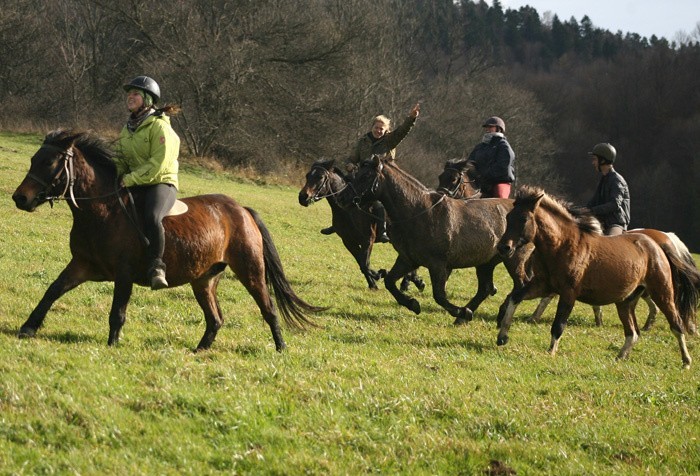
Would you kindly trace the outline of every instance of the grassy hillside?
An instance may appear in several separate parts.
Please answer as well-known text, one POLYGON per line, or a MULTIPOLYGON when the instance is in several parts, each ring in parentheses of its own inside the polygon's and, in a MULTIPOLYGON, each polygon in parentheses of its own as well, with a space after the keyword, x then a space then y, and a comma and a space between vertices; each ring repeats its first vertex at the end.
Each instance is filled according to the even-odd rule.
MULTIPOLYGON (((289 350, 276 354, 271 335, 250 297, 228 270, 218 292, 226 322, 211 350, 197 354, 191 352, 204 331, 204 320, 188 286, 156 292, 136 287, 119 346, 106 347, 112 283, 87 283, 58 300, 35 339, 18 340, 15 333, 69 259, 67 239, 71 224, 67 204, 45 205, 32 215, 15 209, 11 198, 42 138, 34 135, 0 134, 0 193, 0 325, 0 471, 4 474, 359 474, 484 474, 488 467, 525 474, 696 474, 700 469, 700 349, 697 336, 689 339, 689 350, 696 361, 693 369, 683 372, 676 342, 663 319, 639 341, 627 362, 614 360, 623 340, 622 329, 612 307, 605 308, 605 326, 596 329, 589 307, 577 304, 555 359, 546 354, 554 306, 545 313, 546 322, 535 326, 523 322, 537 303, 527 302, 518 310, 507 347, 496 348, 495 314, 509 287, 503 267, 497 269, 499 293, 485 302, 470 325, 454 328, 451 317, 433 302, 429 283, 424 292, 409 291, 421 301, 424 311, 418 317, 397 305, 383 287, 372 293, 337 236, 321 236, 317 231, 331 221, 325 201, 307 209, 297 204, 298 187, 260 186, 221 174, 187 167, 181 176, 181 196, 223 191, 259 211, 273 234, 288 275, 299 295, 313 304, 331 307, 315 319, 322 327, 305 332, 284 331, 289 350)), ((473 270, 459 270, 448 283, 451 299, 463 304, 475 291, 473 270)), ((395 255, 390 245, 377 245, 373 261, 375 268, 390 267, 395 255)), ((638 312, 642 321, 647 313, 642 303, 638 312)))

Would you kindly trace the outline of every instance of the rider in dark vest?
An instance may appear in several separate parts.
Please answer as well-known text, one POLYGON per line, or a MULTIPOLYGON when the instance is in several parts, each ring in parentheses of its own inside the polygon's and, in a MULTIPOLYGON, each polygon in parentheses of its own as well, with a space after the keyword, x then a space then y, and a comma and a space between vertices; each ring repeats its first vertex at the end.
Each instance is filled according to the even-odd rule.
POLYGON ((594 168, 601 174, 601 178, 594 194, 587 206, 600 222, 606 235, 618 235, 626 231, 630 221, 630 197, 628 185, 623 177, 614 169, 613 164, 616 159, 616 149, 609 143, 599 143, 589 152, 594 168))

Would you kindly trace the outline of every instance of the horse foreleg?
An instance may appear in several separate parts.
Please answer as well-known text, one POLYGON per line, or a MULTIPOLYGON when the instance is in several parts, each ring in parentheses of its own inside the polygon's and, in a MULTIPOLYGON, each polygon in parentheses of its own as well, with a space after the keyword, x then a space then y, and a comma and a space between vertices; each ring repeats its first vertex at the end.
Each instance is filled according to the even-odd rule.
POLYGON ((462 307, 457 306, 449 301, 446 294, 446 283, 452 271, 443 267, 434 267, 429 269, 431 280, 434 300, 442 307, 449 312, 451 316, 455 317, 454 325, 460 325, 465 324, 471 320, 473 316, 471 311, 468 306, 462 307))
POLYGON ((476 271, 478 287, 476 293, 461 312, 461 316, 455 316, 459 319, 454 323, 457 324, 470 321, 479 306, 488 296, 496 294, 497 290, 493 282, 493 275, 495 266, 500 262, 500 258, 494 258, 488 263, 476 267, 476 271))
POLYGON ((55 301, 67 292, 73 289, 86 281, 86 277, 82 266, 72 259, 53 283, 48 288, 40 301, 31 313, 28 319, 21 327, 18 333, 19 338, 33 337, 41 326, 49 310, 55 301))
POLYGON ((214 341, 217 334, 223 323, 223 319, 217 297, 216 292, 218 284, 221 274, 204 281, 196 281, 191 284, 195 297, 204 314, 206 326, 205 332, 195 350, 198 351, 208 349, 214 341))
POLYGON ((554 356, 558 350, 558 345, 568 320, 568 318, 574 306, 575 300, 561 296, 560 296, 555 317, 551 329, 551 341, 549 349, 549 353, 554 356))
POLYGON ((118 343, 121 330, 126 320, 126 309, 130 299, 133 289, 133 282, 127 278, 124 278, 115 280, 112 305, 109 316, 109 332, 108 345, 114 345, 118 343))
POLYGON ((499 333, 497 339, 497 345, 505 345, 508 341, 508 334, 515 311, 521 302, 527 298, 532 292, 531 287, 531 283, 528 282, 514 288, 508 295, 505 300, 499 308, 499 313, 497 319, 497 326, 499 329, 499 333))
POLYGON ((407 308, 416 314, 420 314, 421 310, 420 303, 415 299, 410 297, 401 291, 396 285, 397 281, 411 271, 417 269, 417 266, 405 260, 399 255, 391 269, 389 270, 384 278, 385 287, 399 304, 407 308))
POLYGON ((651 298, 648 293, 645 292, 642 297, 642 298, 646 303, 648 307, 648 315, 645 323, 642 329, 644 331, 649 331, 654 323, 658 312, 658 308, 654 302, 651 298))

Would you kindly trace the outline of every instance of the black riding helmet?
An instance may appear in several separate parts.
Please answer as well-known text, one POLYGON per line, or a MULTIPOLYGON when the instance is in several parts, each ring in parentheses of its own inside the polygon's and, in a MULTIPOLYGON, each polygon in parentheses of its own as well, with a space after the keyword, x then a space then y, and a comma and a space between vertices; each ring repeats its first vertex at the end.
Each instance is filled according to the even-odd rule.
POLYGON ((128 83, 123 86, 124 90, 128 91, 131 89, 138 89, 143 91, 150 95, 153 99, 153 104, 157 103, 160 99, 160 90, 159 86, 156 81, 151 78, 147 76, 137 76, 128 83))

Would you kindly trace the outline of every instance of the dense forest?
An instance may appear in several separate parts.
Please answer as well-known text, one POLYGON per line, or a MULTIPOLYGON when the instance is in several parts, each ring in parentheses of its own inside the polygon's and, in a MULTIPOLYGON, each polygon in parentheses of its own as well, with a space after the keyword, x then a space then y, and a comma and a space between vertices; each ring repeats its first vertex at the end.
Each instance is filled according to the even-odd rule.
POLYGON ((106 135, 115 134, 127 116, 122 85, 132 77, 144 73, 160 82, 164 101, 183 107, 174 122, 184 144, 183 161, 198 157, 213 158, 227 167, 254 169, 257 173, 283 176, 301 182, 298 172, 320 157, 344 160, 357 137, 369 129, 372 116, 382 113, 400 123, 415 102, 422 103, 418 124, 397 151, 400 164, 432 188, 445 160, 465 156, 480 139, 482 120, 496 114, 507 122, 507 136, 517 155, 518 183, 538 184, 576 203, 586 202, 599 181, 586 154, 597 142, 611 142, 618 150, 617 168, 628 181, 632 196, 632 225, 674 231, 695 251, 700 251, 700 132, 700 26, 672 40, 598 28, 587 17, 564 19, 532 8, 504 9, 500 2, 433 0, 156 0, 145 5, 139 0, 58 0, 38 3, 31 0, 8 0, 0 12, 0 128, 45 132, 58 127, 90 128, 106 135))

